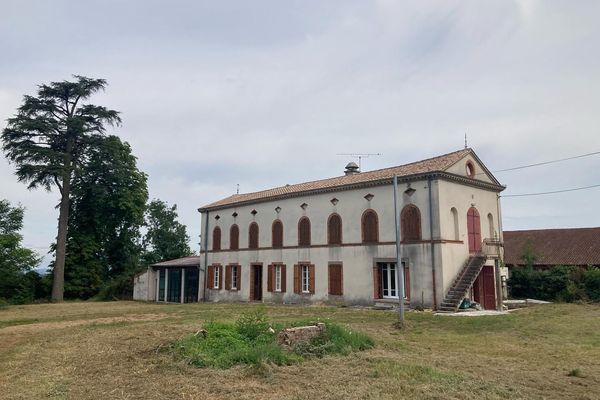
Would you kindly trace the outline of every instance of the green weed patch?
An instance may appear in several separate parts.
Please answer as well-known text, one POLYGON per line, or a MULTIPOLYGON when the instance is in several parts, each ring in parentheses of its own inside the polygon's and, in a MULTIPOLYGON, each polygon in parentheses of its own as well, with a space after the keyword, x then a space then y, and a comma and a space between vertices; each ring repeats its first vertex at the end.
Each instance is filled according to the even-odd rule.
MULTIPOLYGON (((177 357, 192 365, 200 367, 209 367, 225 369, 238 365, 252 365, 256 366, 266 363, 278 365, 288 365, 300 362, 306 358, 321 357, 333 354, 346 355, 354 351, 360 351, 372 348, 374 344, 373 339, 364 334, 352 331, 340 325, 328 322, 325 329, 324 333, 307 342, 299 344, 287 350, 278 345, 276 341, 277 334, 284 326, 269 322, 263 312, 259 311, 244 314, 234 323, 210 322, 204 326, 203 330, 195 334, 189 335, 175 342, 171 348, 177 357)), ((303 325, 306 321, 297 321, 286 326, 296 326, 303 325)))

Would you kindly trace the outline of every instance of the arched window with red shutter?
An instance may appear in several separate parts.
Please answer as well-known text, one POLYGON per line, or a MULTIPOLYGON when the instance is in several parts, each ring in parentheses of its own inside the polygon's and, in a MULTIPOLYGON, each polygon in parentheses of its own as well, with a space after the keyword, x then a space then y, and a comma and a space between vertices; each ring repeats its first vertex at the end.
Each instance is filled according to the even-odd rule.
POLYGON ((259 227, 257 223, 256 222, 252 222, 249 227, 248 243, 248 247, 251 249, 258 249, 259 245, 259 227))
POLYGON ((301 217, 298 223, 298 246, 310 246, 311 242, 311 228, 310 221, 308 217, 301 217))
POLYGON ((341 217, 337 214, 333 212, 328 219, 327 227, 328 231, 327 230, 328 236, 328 245, 342 245, 342 221, 341 217))
POLYGON ((233 224, 230 229, 230 249, 233 250, 238 250, 239 248, 239 228, 237 224, 233 224))
POLYGON ((421 216, 418 207, 412 204, 409 204, 402 209, 401 214, 401 233, 402 241, 419 241, 422 239, 421 230, 421 216))
POLYGON ((476 208, 472 207, 468 210, 467 217, 468 239, 469 252, 473 253, 481 250, 481 237, 480 216, 476 208))
POLYGON ((371 209, 367 209, 363 214, 361 220, 362 242, 365 243, 376 243, 379 241, 378 230, 378 217, 376 212, 371 209))
POLYGON ((212 245, 212 249, 215 250, 221 250, 221 231, 220 227, 216 226, 213 230, 212 245))
POLYGON ((282 248, 283 246, 283 225, 281 221, 277 219, 273 222, 272 227, 272 247, 275 248, 282 248))

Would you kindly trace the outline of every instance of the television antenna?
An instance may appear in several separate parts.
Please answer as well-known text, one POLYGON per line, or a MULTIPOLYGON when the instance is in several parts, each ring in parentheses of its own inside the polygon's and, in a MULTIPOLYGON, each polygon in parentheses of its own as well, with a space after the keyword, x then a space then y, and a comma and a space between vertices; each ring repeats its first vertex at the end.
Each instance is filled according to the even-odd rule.
POLYGON ((358 159, 359 169, 361 172, 362 170, 361 166, 362 160, 363 158, 367 158, 371 156, 380 156, 384 154, 380 153, 338 153, 335 155, 342 156, 349 156, 358 159))

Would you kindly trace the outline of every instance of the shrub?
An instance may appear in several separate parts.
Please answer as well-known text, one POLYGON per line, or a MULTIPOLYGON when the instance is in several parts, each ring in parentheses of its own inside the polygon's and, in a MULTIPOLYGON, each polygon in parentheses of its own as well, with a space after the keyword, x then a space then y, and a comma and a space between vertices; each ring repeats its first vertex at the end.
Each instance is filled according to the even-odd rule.
POLYGON ((585 289, 588 296, 590 300, 595 301, 600 301, 600 268, 596 267, 592 267, 584 272, 582 278, 585 289))
POLYGON ((201 367, 228 368, 240 364, 259 366, 269 363, 277 365, 288 365, 298 362, 307 357, 322 357, 328 354, 348 354, 353 351, 365 350, 374 347, 374 341, 367 335, 354 332, 337 324, 327 323, 325 333, 304 344, 295 346, 291 351, 287 351, 277 344, 275 330, 270 331, 271 326, 263 310, 243 314, 234 324, 215 322, 209 322, 201 333, 184 337, 173 344, 172 348, 176 355, 190 364, 201 367))
POLYGON ((512 297, 519 298, 534 298, 543 300, 571 302, 585 300, 600 301, 600 269, 595 267, 591 267, 587 270, 576 267, 560 266, 544 270, 535 270, 530 266, 523 268, 517 268, 513 269, 508 284, 510 288, 512 297))

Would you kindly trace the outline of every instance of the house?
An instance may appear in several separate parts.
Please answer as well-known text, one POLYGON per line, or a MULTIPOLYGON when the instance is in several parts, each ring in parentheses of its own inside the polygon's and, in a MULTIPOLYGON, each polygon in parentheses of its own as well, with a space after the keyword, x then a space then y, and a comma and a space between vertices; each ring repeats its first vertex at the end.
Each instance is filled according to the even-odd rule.
MULTIPOLYGON (((473 298, 489 309, 496 309, 501 301, 501 278, 502 236, 499 193, 504 189, 471 148, 466 148, 448 154, 395 167, 363 172, 353 163, 348 164, 343 176, 279 187, 252 193, 236 194, 201 207, 202 225, 202 248, 199 260, 199 300, 232 302, 259 301, 278 303, 323 303, 365 305, 399 302, 398 273, 404 276, 404 301, 412 307, 429 307, 449 311, 455 310, 465 296, 473 298), (398 205, 401 229, 401 265, 396 264, 396 241, 393 178, 398 178, 398 205)), ((178 293, 182 302, 187 298, 183 273, 171 275, 171 268, 183 270, 182 260, 153 265, 146 273, 147 300, 169 301, 178 299, 165 293, 178 293)))
POLYGON ((582 267, 595 266, 600 266, 600 227, 587 228, 546 229, 538 230, 504 231, 505 257, 504 261, 508 269, 526 265, 524 254, 529 253, 533 260, 533 268, 544 269, 559 266, 578 266, 582 267))

